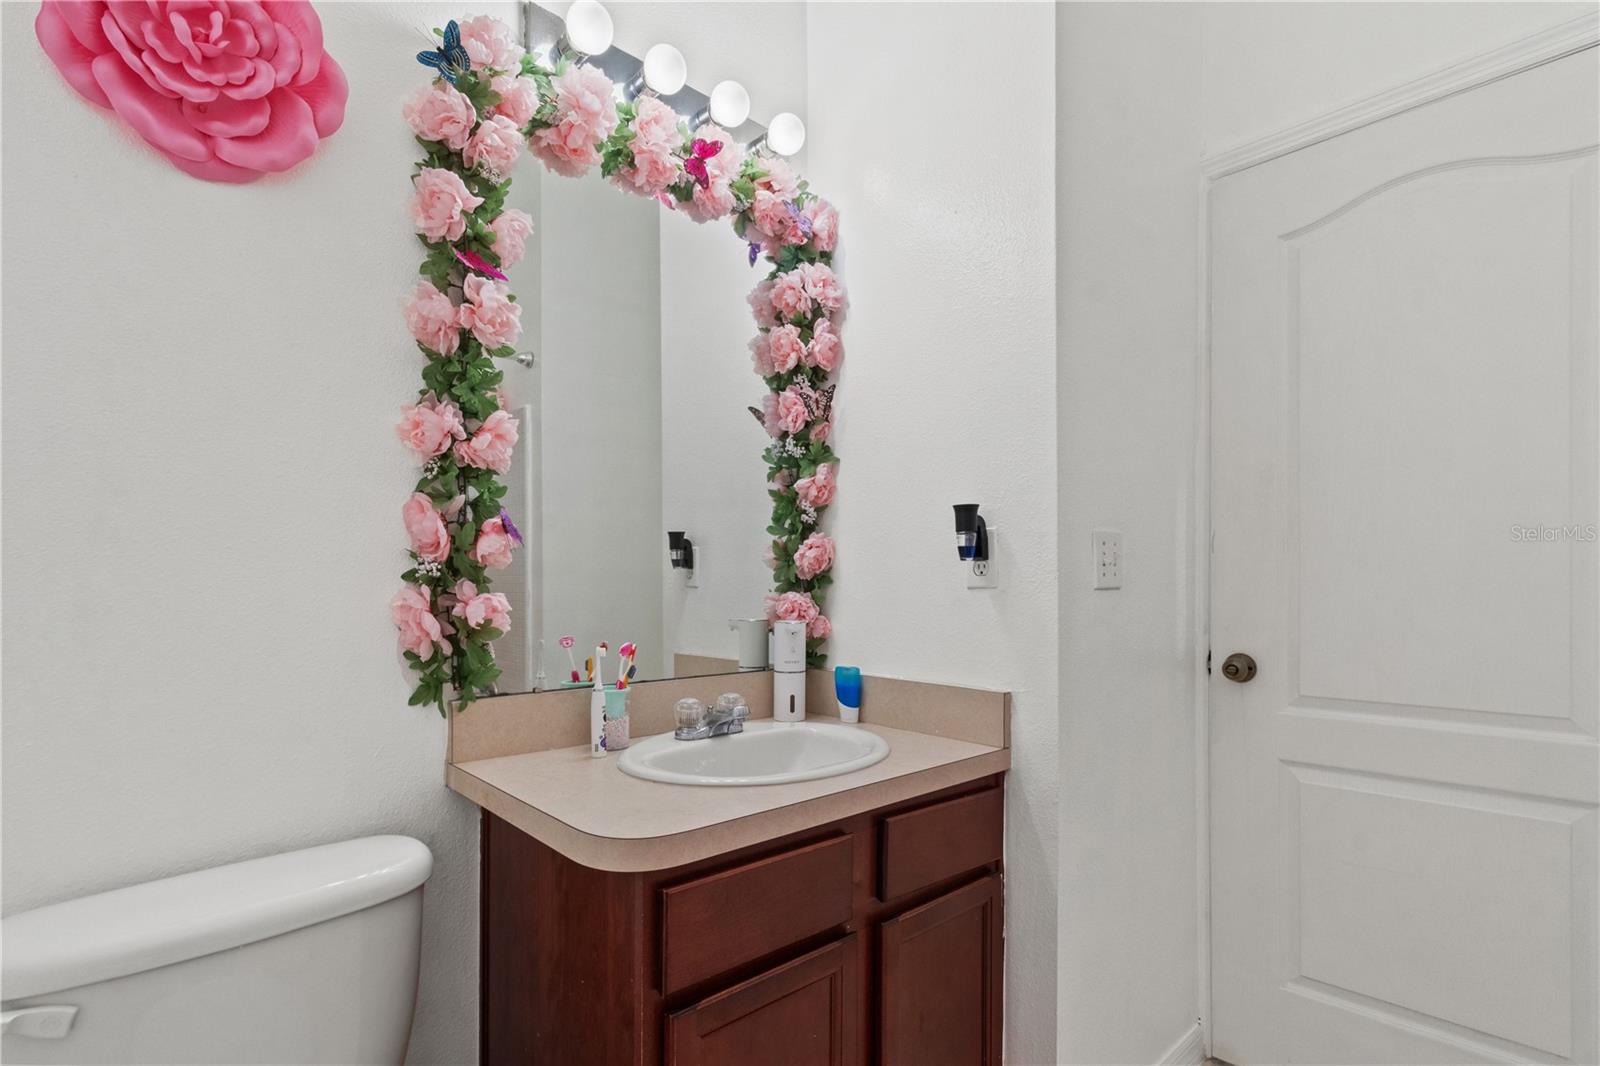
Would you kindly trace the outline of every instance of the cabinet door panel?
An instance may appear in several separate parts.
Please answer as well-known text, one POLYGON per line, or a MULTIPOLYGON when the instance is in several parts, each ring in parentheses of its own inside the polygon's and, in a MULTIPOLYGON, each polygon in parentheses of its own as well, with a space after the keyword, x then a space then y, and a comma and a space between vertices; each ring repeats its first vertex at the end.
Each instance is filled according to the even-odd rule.
POLYGON ((859 997, 856 938, 853 934, 743 982, 671 1015, 668 1020, 666 1064, 673 1066, 858 1066, 859 997))
POLYGON ((1001 1016, 1002 880, 993 874, 882 923, 880 1022, 883 1066, 999 1066, 1001 1016))

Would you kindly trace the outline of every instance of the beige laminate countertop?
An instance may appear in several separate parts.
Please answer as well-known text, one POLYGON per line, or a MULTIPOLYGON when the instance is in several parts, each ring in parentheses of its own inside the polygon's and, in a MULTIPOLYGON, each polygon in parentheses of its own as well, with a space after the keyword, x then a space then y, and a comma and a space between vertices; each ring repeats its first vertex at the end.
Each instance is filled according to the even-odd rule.
POLYGON ((632 871, 666 869, 769 840, 1009 769, 1010 750, 901 729, 863 723, 858 727, 886 738, 889 755, 871 767, 834 777, 779 785, 720 787, 669 784, 633 778, 619 770, 616 758, 592 759, 586 745, 475 760, 447 766, 447 786, 582 865, 601 870, 632 871))

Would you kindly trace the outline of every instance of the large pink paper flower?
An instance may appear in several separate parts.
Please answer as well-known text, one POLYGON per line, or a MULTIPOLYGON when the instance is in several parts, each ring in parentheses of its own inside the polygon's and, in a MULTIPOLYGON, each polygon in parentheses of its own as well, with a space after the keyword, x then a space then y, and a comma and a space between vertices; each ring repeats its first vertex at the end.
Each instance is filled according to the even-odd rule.
POLYGON ((488 228, 494 234, 493 249, 503 268, 510 268, 524 258, 526 238, 533 233, 533 220, 526 212, 515 208, 508 208, 489 224, 488 228))
POLYGON ((472 332, 485 348, 492 350, 516 344, 520 336, 520 306, 509 299, 508 284, 473 274, 465 279, 463 289, 465 299, 459 310, 461 326, 472 332))
POLYGON ((433 613, 430 589, 407 583, 391 602, 392 619, 399 631, 400 645, 424 661, 431 659, 436 646, 444 651, 449 652, 449 643, 444 636, 444 629, 439 620, 433 613))
POLYGON ((405 318, 408 329, 417 341, 439 355, 452 355, 460 344, 458 310, 448 297, 426 280, 419 280, 413 296, 405 311, 405 318))
POLYGON ((424 560, 438 562, 448 558, 450 551, 450 537, 442 516, 425 493, 415 492, 402 507, 402 517, 410 542, 411 550, 424 560))
POLYGON ((600 161, 599 145, 617 125, 613 83, 598 69, 590 66, 574 65, 553 80, 555 95, 555 115, 551 125, 534 131, 530 140, 530 149, 550 170, 567 177, 580 177, 600 161))
POLYGON ((462 465, 491 470, 502 474, 509 470, 514 447, 518 439, 518 424, 516 419, 503 409, 492 413, 470 437, 457 445, 455 451, 457 461, 462 465))
POLYGON ((402 418, 396 429, 398 438, 412 451, 419 461, 424 462, 445 452, 456 441, 465 439, 466 435, 461 412, 455 404, 449 401, 439 401, 431 393, 417 404, 402 408, 402 418))
POLYGON ((416 135, 425 140, 441 142, 458 151, 465 147, 477 121, 476 112, 470 100, 446 81, 441 79, 420 88, 403 106, 401 113, 416 135))
POLYGON ((181 170, 206 180, 249 183, 264 174, 288 170, 313 154, 321 139, 331 135, 342 125, 348 89, 342 70, 324 51, 320 20, 308 0, 147 0, 139 3, 96 0, 45 0, 35 21, 36 34, 45 51, 72 88, 91 103, 110 109, 181 170))
POLYGON ((414 179, 414 194, 410 209, 412 220, 417 231, 431 240, 457 241, 466 230, 466 217, 484 201, 470 192, 460 177, 450 170, 439 168, 422 168, 414 179))

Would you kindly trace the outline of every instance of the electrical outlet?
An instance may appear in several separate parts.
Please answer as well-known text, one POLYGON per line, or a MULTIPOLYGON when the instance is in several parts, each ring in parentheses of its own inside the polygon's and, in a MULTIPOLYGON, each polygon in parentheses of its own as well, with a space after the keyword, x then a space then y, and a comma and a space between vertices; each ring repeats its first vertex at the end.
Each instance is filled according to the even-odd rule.
POLYGON ((996 528, 988 525, 986 532, 989 559, 984 560, 974 560, 967 564, 966 587, 970 589, 998 588, 996 528))
POLYGON ((1094 589, 1118 589, 1122 587, 1122 545, 1120 532, 1109 530, 1094 530, 1092 534, 1093 546, 1093 563, 1095 571, 1094 589))

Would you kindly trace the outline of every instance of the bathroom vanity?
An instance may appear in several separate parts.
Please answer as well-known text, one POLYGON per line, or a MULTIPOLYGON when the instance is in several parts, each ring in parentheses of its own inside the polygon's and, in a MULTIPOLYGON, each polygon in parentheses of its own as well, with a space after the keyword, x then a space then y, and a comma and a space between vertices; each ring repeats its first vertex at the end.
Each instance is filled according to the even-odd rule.
MULTIPOLYGON (((851 1064, 999 1064, 1002 1008, 1004 780, 1008 759, 1005 694, 871 679, 863 727, 888 740, 889 756, 869 768, 823 779, 763 786, 699 787, 636 779, 578 746, 541 747, 540 729, 563 729, 580 705, 558 706, 560 692, 486 701, 452 724, 449 785, 481 806, 481 1061, 486 1064, 851 1064)), ((650 703, 669 701, 694 681, 656 682, 650 703)), ((753 705, 753 718, 770 715, 770 707, 753 705)))

